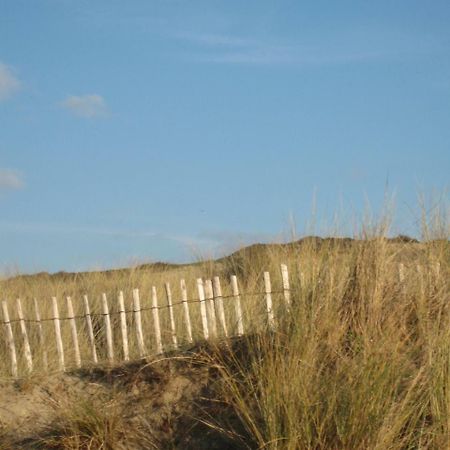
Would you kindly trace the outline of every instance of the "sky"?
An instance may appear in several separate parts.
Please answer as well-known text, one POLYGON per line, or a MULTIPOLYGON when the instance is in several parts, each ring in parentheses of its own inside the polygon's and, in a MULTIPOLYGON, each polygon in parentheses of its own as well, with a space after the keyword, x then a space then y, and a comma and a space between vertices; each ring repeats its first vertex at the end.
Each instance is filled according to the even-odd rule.
POLYGON ((391 232, 417 235, 417 194, 448 196, 450 163, 450 1, 349 1, 181 0, 0 0, 0 273, 98 269, 159 260, 181 262, 222 254, 247 243, 284 240, 314 232, 352 235, 369 205, 376 216, 386 197, 394 198, 396 214, 391 232))

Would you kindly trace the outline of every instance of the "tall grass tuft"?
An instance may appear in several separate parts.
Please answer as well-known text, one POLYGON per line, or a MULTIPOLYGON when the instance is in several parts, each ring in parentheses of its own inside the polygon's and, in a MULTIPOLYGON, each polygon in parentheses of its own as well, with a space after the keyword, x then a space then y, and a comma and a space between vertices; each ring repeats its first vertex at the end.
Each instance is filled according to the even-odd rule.
MULTIPOLYGON (((231 273, 239 276, 246 336, 208 356, 208 363, 217 369, 220 375, 217 379, 221 400, 231 407, 245 432, 238 434, 225 423, 215 423, 211 417, 210 425, 237 440, 236 446, 282 450, 307 449, 450 449, 450 257, 449 228, 446 213, 439 210, 437 219, 423 218, 423 241, 411 242, 404 237, 396 240, 385 239, 387 224, 363 226, 360 240, 310 238, 291 245, 253 246, 221 261, 163 270, 137 270, 66 277, 18 278, 1 282, 2 293, 9 299, 24 297, 24 305, 34 297, 41 299, 42 316, 52 316, 47 303, 51 296, 81 298, 87 291, 92 299, 98 299, 103 291, 114 303, 119 290, 124 290, 129 308, 132 288, 140 287, 144 304, 149 305, 151 285, 158 286, 162 304, 164 281, 177 286, 181 277, 187 280, 191 299, 195 296, 195 278, 219 275, 226 281, 231 273), (273 295, 276 323, 274 329, 268 328, 263 296, 245 295, 263 291, 263 271, 270 271, 273 287, 281 287, 280 263, 288 265, 291 278, 291 311, 286 311, 281 293, 273 295)), ((121 430, 120 422, 106 407, 102 411, 85 406, 69 412, 65 436, 85 436, 103 441, 121 430)), ((154 350, 151 315, 148 310, 143 316, 147 349, 154 350)), ((198 304, 193 304, 192 318, 196 341, 202 339, 198 304)), ((164 346, 170 350, 170 332, 168 315, 161 309, 164 346)), ((0 372, 9 366, 9 353, 0 341, 0 372)), ((96 336, 101 359, 105 359, 104 337, 99 325, 96 336)), ((182 307, 175 310, 177 330, 183 333, 182 307)), ((229 301, 225 306, 228 320, 233 331, 233 305, 229 301)), ((81 348, 86 364, 89 353, 88 343, 82 340, 81 348)), ((130 343, 132 358, 139 354, 131 332, 130 343)), ((114 324, 115 347, 120 349, 117 320, 114 324)), ((53 344, 51 324, 45 330, 47 342, 53 344)), ((70 329, 64 327, 65 342, 70 342, 70 329)), ((224 296, 230 295, 230 287, 223 282, 224 296)), ((93 302, 92 309, 99 313, 101 304, 93 302)), ((56 358, 50 361, 50 370, 56 368, 56 358)), ((31 330, 32 343, 38 341, 31 330)), ((180 294, 174 287, 174 297, 180 294)))
MULTIPOLYGON (((273 332, 266 331, 247 338, 244 349, 232 347, 231 351, 214 356, 214 363, 218 364, 223 392, 246 428, 251 440, 244 441, 250 448, 290 449, 371 449, 450 448, 450 244, 446 239, 417 245, 403 244, 393 245, 381 236, 348 246, 344 244, 313 246, 304 251, 301 258, 291 260, 291 270, 299 269, 291 293, 293 308, 290 315, 283 316, 273 332), (403 274, 398 273, 400 260, 404 266, 403 274)), ((278 256, 269 261, 274 267, 280 262, 278 256)))

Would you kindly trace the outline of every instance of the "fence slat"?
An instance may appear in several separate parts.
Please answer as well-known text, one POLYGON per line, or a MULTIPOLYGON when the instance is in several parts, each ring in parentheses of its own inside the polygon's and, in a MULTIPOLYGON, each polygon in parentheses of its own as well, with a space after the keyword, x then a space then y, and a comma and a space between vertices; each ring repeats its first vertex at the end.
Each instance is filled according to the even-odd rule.
POLYGON ((52 297, 53 317, 55 332, 56 344, 58 357, 58 361, 60 370, 65 371, 64 351, 62 338, 61 335, 61 330, 59 316, 58 303, 56 297, 52 297))
POLYGON ((118 297, 118 301, 120 318, 121 326, 122 344, 124 357, 124 361, 129 361, 129 353, 128 338, 126 317, 123 292, 120 290, 118 297))
POLYGON ((207 302, 207 309, 209 313, 209 322, 211 325, 211 333, 212 337, 217 338, 218 334, 217 333, 217 324, 214 299, 212 282, 210 279, 206 279, 204 285, 205 295, 207 302))
POLYGON ((440 262, 436 262, 434 265, 434 270, 436 279, 439 279, 441 266, 440 262))
MULTIPOLYGON (((220 335, 227 337, 231 334, 244 335, 244 325, 243 314, 237 276, 231 275, 232 300, 236 319, 235 324, 230 325, 230 317, 225 316, 224 299, 219 276, 204 281, 200 278, 196 279, 203 335, 204 339, 216 338, 220 335), (233 325, 233 331, 229 328, 233 325)), ((145 344, 142 323, 142 311, 138 289, 133 289, 133 310, 139 356, 144 358, 148 354, 145 344)), ((51 319, 54 324, 59 369, 66 371, 65 353, 62 337, 61 322, 57 297, 52 297, 53 315, 51 319)), ((103 292, 101 299, 105 331, 107 360, 111 363, 115 360, 112 322, 107 297, 103 292)), ((82 364, 76 318, 71 297, 67 295, 67 316, 61 320, 67 320, 70 326, 76 367, 80 368, 82 364)), ((120 291, 117 298, 122 341, 123 357, 125 361, 130 361, 130 352, 128 332, 127 315, 123 291, 120 291)), ((36 361, 32 359, 29 336, 20 299, 17 299, 17 311, 23 342, 24 355, 27 369, 31 372, 36 361)), ((161 306, 168 309, 172 348, 179 349, 179 343, 177 334, 174 308, 178 303, 174 305, 170 283, 164 283, 167 306, 161 306)), ((276 324, 273 303, 273 294, 269 272, 264 272, 264 296, 269 329, 275 330, 276 324)), ((185 280, 183 278, 180 282, 183 317, 187 332, 182 334, 184 340, 186 334, 188 342, 193 343, 193 335, 188 296, 185 280)), ((163 354, 163 344, 156 287, 152 286, 151 292, 153 317, 156 342, 156 353, 163 354)), ((13 376, 17 376, 18 369, 17 356, 12 327, 7 310, 7 304, 4 300, 2 304, 4 320, 11 356, 13 376)), ((87 327, 94 363, 98 362, 92 319, 87 295, 83 295, 87 327)), ((38 339, 43 353, 43 366, 48 369, 48 357, 44 340, 43 326, 37 301, 33 298, 36 317, 38 339)), ((286 309, 290 310, 292 298, 287 264, 280 264, 283 292, 286 309)), ((400 283, 404 282, 403 264, 398 265, 400 283)), ((33 356, 39 360, 41 353, 33 356)), ((302 285, 304 284, 304 277, 301 273, 302 285)))
POLYGON ((404 271, 405 271, 403 263, 399 263, 398 267, 398 271, 399 279, 400 283, 403 284, 405 280, 405 275, 404 271))
POLYGON ((287 265, 283 264, 281 264, 281 271, 283 287, 283 292, 287 310, 289 311, 291 306, 290 289, 290 287, 288 269, 287 265))
POLYGON ((236 275, 231 275, 232 294, 234 298, 235 311, 238 336, 242 336, 244 333, 243 316, 242 311, 239 291, 237 279, 236 275))
POLYGON ((95 342, 95 337, 94 335, 92 321, 90 311, 88 296, 84 295, 83 297, 85 313, 86 323, 88 331, 88 334, 91 350, 93 361, 96 365, 98 363, 98 359, 95 342))
POLYGON ((39 343, 42 355, 43 366, 45 371, 49 370, 48 369, 48 356, 45 341, 43 330, 38 302, 36 298, 33 298, 37 329, 39 338, 39 343))
POLYGON ((425 284, 423 267, 421 265, 417 265, 416 267, 418 274, 420 290, 421 295, 421 299, 424 299, 425 297, 425 284))
POLYGON ((8 345, 10 349, 11 361, 11 368, 12 376, 16 378, 18 377, 18 372, 17 357, 14 339, 14 336, 12 330, 8 309, 7 303, 4 299, 2 302, 3 322, 6 328, 6 333, 8 345))
POLYGON ((19 320, 20 328, 23 340, 24 346, 24 354, 27 366, 28 373, 31 373, 33 369, 33 364, 31 350, 27 331, 22 307, 20 298, 16 299, 17 312, 19 320))
POLYGON ((172 297, 170 285, 169 283, 165 283, 165 287, 166 297, 168 305, 171 330, 172 341, 174 349, 178 349, 178 343, 177 339, 175 322, 173 305, 172 302, 172 297))
POLYGON ((398 274, 401 292, 403 296, 404 295, 406 294, 405 275, 405 268, 403 263, 399 263, 398 268, 398 274))
POLYGON ((68 315, 67 315, 71 329, 72 339, 74 347, 75 361, 76 367, 81 368, 81 359, 76 324, 74 316, 73 304, 70 296, 66 297, 68 315))
POLYGON ((157 295, 157 291, 155 286, 152 286, 152 310, 154 323, 157 354, 162 354, 163 350, 161 332, 159 316, 158 300, 157 295))
POLYGON ((213 294, 215 298, 215 303, 217 307, 218 312, 219 320, 225 337, 228 337, 228 332, 227 328, 225 315, 221 288, 220 279, 218 276, 215 276, 213 282, 214 282, 213 287, 213 294))
POLYGON ((306 282, 305 275, 303 271, 301 271, 300 274, 300 285, 302 292, 304 292, 306 287, 306 282))
POLYGON ((264 272, 264 283, 265 293, 268 321, 269 327, 273 330, 275 326, 273 308, 272 302, 271 285, 270 276, 269 272, 264 272))
POLYGON ((193 343, 192 329, 191 324, 190 314, 188 300, 187 290, 186 286, 185 281, 184 279, 181 279, 180 284, 181 292, 181 296, 184 312, 184 316, 187 333, 187 335, 189 343, 193 343))
POLYGON ((102 295, 102 303, 105 326, 107 346, 107 356, 110 363, 112 363, 114 360, 113 337, 110 318, 107 298, 105 292, 102 295))
POLYGON ((137 342, 138 346, 139 354, 141 358, 147 354, 144 342, 144 338, 143 334, 141 318, 141 307, 140 302, 139 289, 133 289, 133 309, 135 322, 137 342))
POLYGON ((209 335, 207 315, 206 308, 205 300, 205 296, 203 280, 199 277, 197 280, 197 287, 200 305, 200 309, 203 331, 204 337, 207 341, 209 339, 209 335))

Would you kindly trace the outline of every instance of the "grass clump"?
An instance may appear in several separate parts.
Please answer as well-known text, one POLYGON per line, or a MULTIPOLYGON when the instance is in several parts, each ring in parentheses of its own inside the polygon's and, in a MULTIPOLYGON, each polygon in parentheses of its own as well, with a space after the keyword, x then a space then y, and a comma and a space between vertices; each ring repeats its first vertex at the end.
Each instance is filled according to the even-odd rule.
MULTIPOLYGON (((42 438, 43 448, 165 448, 161 442, 171 442, 174 448, 201 448, 187 445, 188 437, 178 438, 177 424, 188 423, 192 430, 205 429, 192 424, 191 418, 214 429, 211 436, 224 435, 231 447, 208 445, 204 448, 246 448, 282 450, 313 449, 450 449, 450 247, 448 226, 442 221, 427 223, 424 218, 422 242, 407 238, 387 239, 385 226, 364 228, 361 239, 307 238, 285 245, 255 245, 220 260, 184 267, 97 274, 62 277, 5 280, 1 286, 8 297, 23 296, 31 299, 39 293, 44 317, 51 317, 47 300, 52 294, 62 298, 67 295, 80 299, 85 292, 91 291, 93 312, 101 312, 98 297, 106 291, 113 306, 119 290, 124 290, 129 308, 131 289, 141 288, 143 304, 148 305, 150 289, 155 284, 161 292, 164 281, 177 287, 181 277, 187 280, 190 299, 195 297, 195 278, 221 275, 229 335, 236 336, 236 318, 228 277, 236 273, 239 277, 245 336, 220 343, 215 351, 206 352, 201 363, 215 376, 185 402, 204 406, 206 388, 217 397, 215 403, 209 398, 203 415, 188 408, 170 410, 169 420, 137 415, 133 421, 124 417, 124 404, 116 397, 108 399, 96 398, 63 407, 55 432, 42 438), (263 289, 263 271, 269 271, 272 279, 275 326, 269 328, 263 289), (287 310, 281 289, 280 263, 289 266, 291 309, 287 310), (160 429, 168 426, 170 438, 156 442, 149 433, 157 422, 160 429)), ((173 388, 173 404, 178 404, 185 391, 199 379, 197 374, 176 378, 171 372, 161 389, 173 388)), ((160 309, 165 354, 175 356, 167 311, 160 309)), ((151 310, 142 313, 147 348, 154 351, 151 310)), ((191 304, 191 314, 196 342, 203 340, 198 302, 191 304)), ((179 342, 185 344, 182 308, 179 304, 174 313, 179 342)), ((100 359, 105 361, 105 341, 99 316, 96 336, 100 359)), ((0 342, 0 372, 8 367, 8 349, 0 342)), ((118 316, 113 321, 115 348, 121 349, 118 316)), ((89 348, 86 338, 80 338, 83 363, 88 362, 89 348)), ((132 359, 139 357, 133 332, 129 334, 132 359)), ((38 340, 30 330, 32 349, 39 363, 38 340)), ((45 340, 53 344, 51 323, 45 322, 45 340)), ((65 342, 70 342, 70 329, 64 323, 65 342)), ((82 320, 78 319, 80 337, 85 336, 82 320)), ((127 322, 133 327, 133 315, 128 311, 127 322)), ((164 401, 157 400, 155 409, 164 407, 164 401)), ((180 298, 178 288, 174 286, 174 298, 180 298)), ((78 302, 78 314, 82 314, 82 303, 78 302)), ((50 370, 56 367, 56 360, 51 360, 50 370)), ((73 359, 69 349, 67 360, 73 359)))
POLYGON ((450 383, 449 242, 441 241, 422 246, 412 258, 405 260, 402 254, 412 252, 408 244, 401 244, 394 252, 385 239, 367 241, 348 249, 337 246, 312 250, 308 260, 309 270, 303 264, 302 276, 295 280, 291 293, 293 304, 291 313, 279 319, 275 331, 259 333, 248 339, 245 351, 233 349, 218 357, 223 391, 251 437, 244 444, 251 448, 290 449, 373 449, 448 448, 450 444, 450 383), (398 260, 404 260, 403 275, 399 275, 398 260))
POLYGON ((53 405, 58 418, 36 437, 32 439, 32 448, 71 450, 126 450, 134 448, 139 449, 156 449, 160 448, 141 416, 137 415, 131 419, 125 403, 123 394, 110 392, 106 394, 99 394, 94 397, 82 397, 69 403, 65 397, 53 405))

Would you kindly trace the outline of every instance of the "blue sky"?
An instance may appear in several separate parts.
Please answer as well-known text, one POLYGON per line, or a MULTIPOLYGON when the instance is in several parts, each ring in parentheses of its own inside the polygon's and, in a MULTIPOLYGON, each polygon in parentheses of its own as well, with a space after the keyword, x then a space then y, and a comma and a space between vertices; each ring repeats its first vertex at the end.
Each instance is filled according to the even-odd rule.
POLYGON ((362 214, 367 203, 376 211, 382 204, 386 189, 395 195, 397 215, 392 232, 414 233, 417 216, 417 193, 446 192, 450 167, 450 1, 232 1, 131 0, 127 1, 39 0, 0 0, 0 271, 77 270, 119 266, 151 260, 185 261, 226 251, 242 243, 286 238, 294 217, 299 234, 310 232, 311 213, 315 209, 318 223, 332 222, 333 212, 340 209, 341 233, 353 233, 352 216, 362 214))

